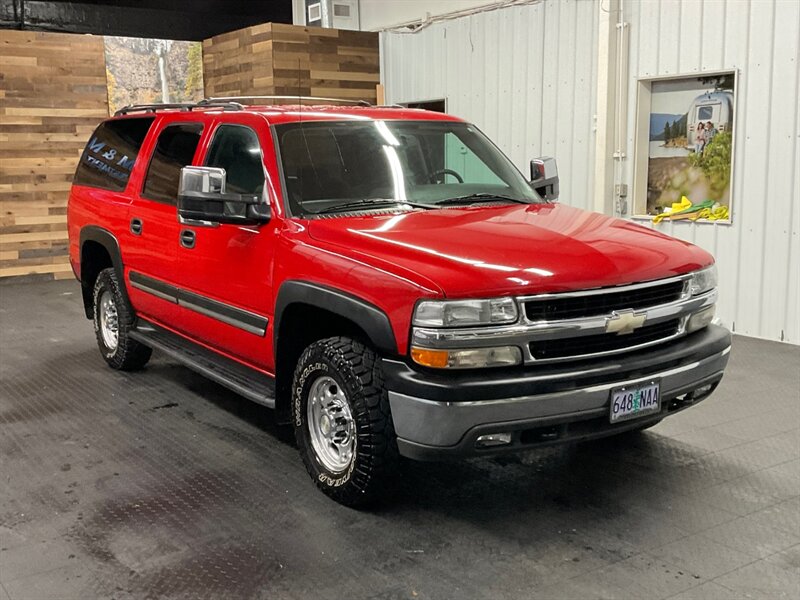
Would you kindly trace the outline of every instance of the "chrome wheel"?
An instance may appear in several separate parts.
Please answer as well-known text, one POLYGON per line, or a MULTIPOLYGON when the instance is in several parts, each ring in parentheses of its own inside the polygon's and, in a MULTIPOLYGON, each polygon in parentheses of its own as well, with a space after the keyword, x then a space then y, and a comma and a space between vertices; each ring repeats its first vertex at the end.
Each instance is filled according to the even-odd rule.
POLYGON ((103 341, 108 349, 113 351, 117 348, 119 337, 119 328, 117 308, 112 294, 109 290, 104 290, 99 300, 99 325, 103 341))
POLYGON ((307 421, 313 450, 321 464, 332 473, 340 473, 346 470, 352 461, 355 449, 355 423, 344 391, 334 379, 329 376, 319 376, 310 387, 307 408, 307 421))

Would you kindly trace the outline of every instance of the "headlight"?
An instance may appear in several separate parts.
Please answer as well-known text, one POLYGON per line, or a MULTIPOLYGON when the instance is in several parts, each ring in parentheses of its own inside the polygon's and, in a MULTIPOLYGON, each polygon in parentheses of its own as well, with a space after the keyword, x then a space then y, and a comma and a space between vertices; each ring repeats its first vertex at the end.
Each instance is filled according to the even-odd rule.
POLYGON ((518 314, 516 302, 511 298, 497 298, 492 299, 446 301, 423 301, 418 304, 414 313, 413 322, 414 326, 441 327, 452 327, 473 326, 511 323, 517 320, 518 314))
POLYGON ((514 346, 467 349, 432 349, 416 347, 411 347, 411 356, 416 363, 426 367, 459 369, 492 367, 513 366, 521 363, 522 357, 520 349, 514 346))
POLYGON ((696 295, 702 294, 716 288, 717 284, 717 270, 715 264, 709 267, 693 273, 690 284, 691 294, 696 295))

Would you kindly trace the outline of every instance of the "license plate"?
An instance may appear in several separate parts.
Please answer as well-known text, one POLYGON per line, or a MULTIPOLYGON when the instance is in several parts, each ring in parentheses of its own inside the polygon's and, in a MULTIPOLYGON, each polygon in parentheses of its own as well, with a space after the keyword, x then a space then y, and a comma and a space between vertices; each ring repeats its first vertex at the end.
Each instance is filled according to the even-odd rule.
POLYGON ((660 403, 659 382, 652 381, 647 383, 612 390, 610 402, 610 422, 614 423, 649 415, 660 411, 660 403))

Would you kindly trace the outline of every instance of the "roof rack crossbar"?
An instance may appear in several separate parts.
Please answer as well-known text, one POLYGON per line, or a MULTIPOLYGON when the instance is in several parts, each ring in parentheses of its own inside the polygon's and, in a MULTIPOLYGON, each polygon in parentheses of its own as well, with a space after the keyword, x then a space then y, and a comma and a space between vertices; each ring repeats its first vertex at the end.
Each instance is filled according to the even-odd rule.
POLYGON ((135 112, 154 112, 155 110, 166 109, 174 109, 189 110, 195 103, 155 103, 151 104, 128 105, 116 111, 115 116, 123 115, 135 112))
POLYGON ((134 105, 128 105, 116 111, 113 116, 119 116, 129 114, 135 112, 154 112, 158 110, 171 109, 177 109, 187 112, 197 108, 221 108, 224 110, 241 110, 244 108, 242 104, 237 102, 219 101, 215 99, 209 99, 194 103, 158 103, 134 105))
POLYGON ((221 102, 232 102, 230 101, 240 102, 246 100, 294 100, 301 101, 305 100, 331 102, 338 102, 364 106, 372 106, 371 103, 365 100, 354 100, 338 98, 313 96, 291 95, 253 95, 251 96, 236 96, 214 97, 205 99, 199 102, 201 105, 210 103, 221 102))

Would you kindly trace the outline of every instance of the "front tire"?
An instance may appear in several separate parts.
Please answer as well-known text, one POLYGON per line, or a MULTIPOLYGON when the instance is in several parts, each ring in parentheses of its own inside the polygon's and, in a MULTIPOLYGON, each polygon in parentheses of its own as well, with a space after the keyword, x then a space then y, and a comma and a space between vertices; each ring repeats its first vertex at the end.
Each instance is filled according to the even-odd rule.
POLYGON ((96 338, 101 353, 108 365, 117 370, 131 371, 143 368, 150 358, 153 350, 128 336, 135 323, 135 316, 121 292, 121 284, 114 269, 108 267, 98 275, 93 292, 93 319, 96 338))
POLYGON ((397 444, 379 357, 373 350, 361 343, 346 337, 335 337, 318 341, 308 347, 299 359, 294 375, 292 398, 292 421, 299 450, 307 470, 322 491, 341 504, 355 507, 370 504, 386 492, 398 467, 397 444))

